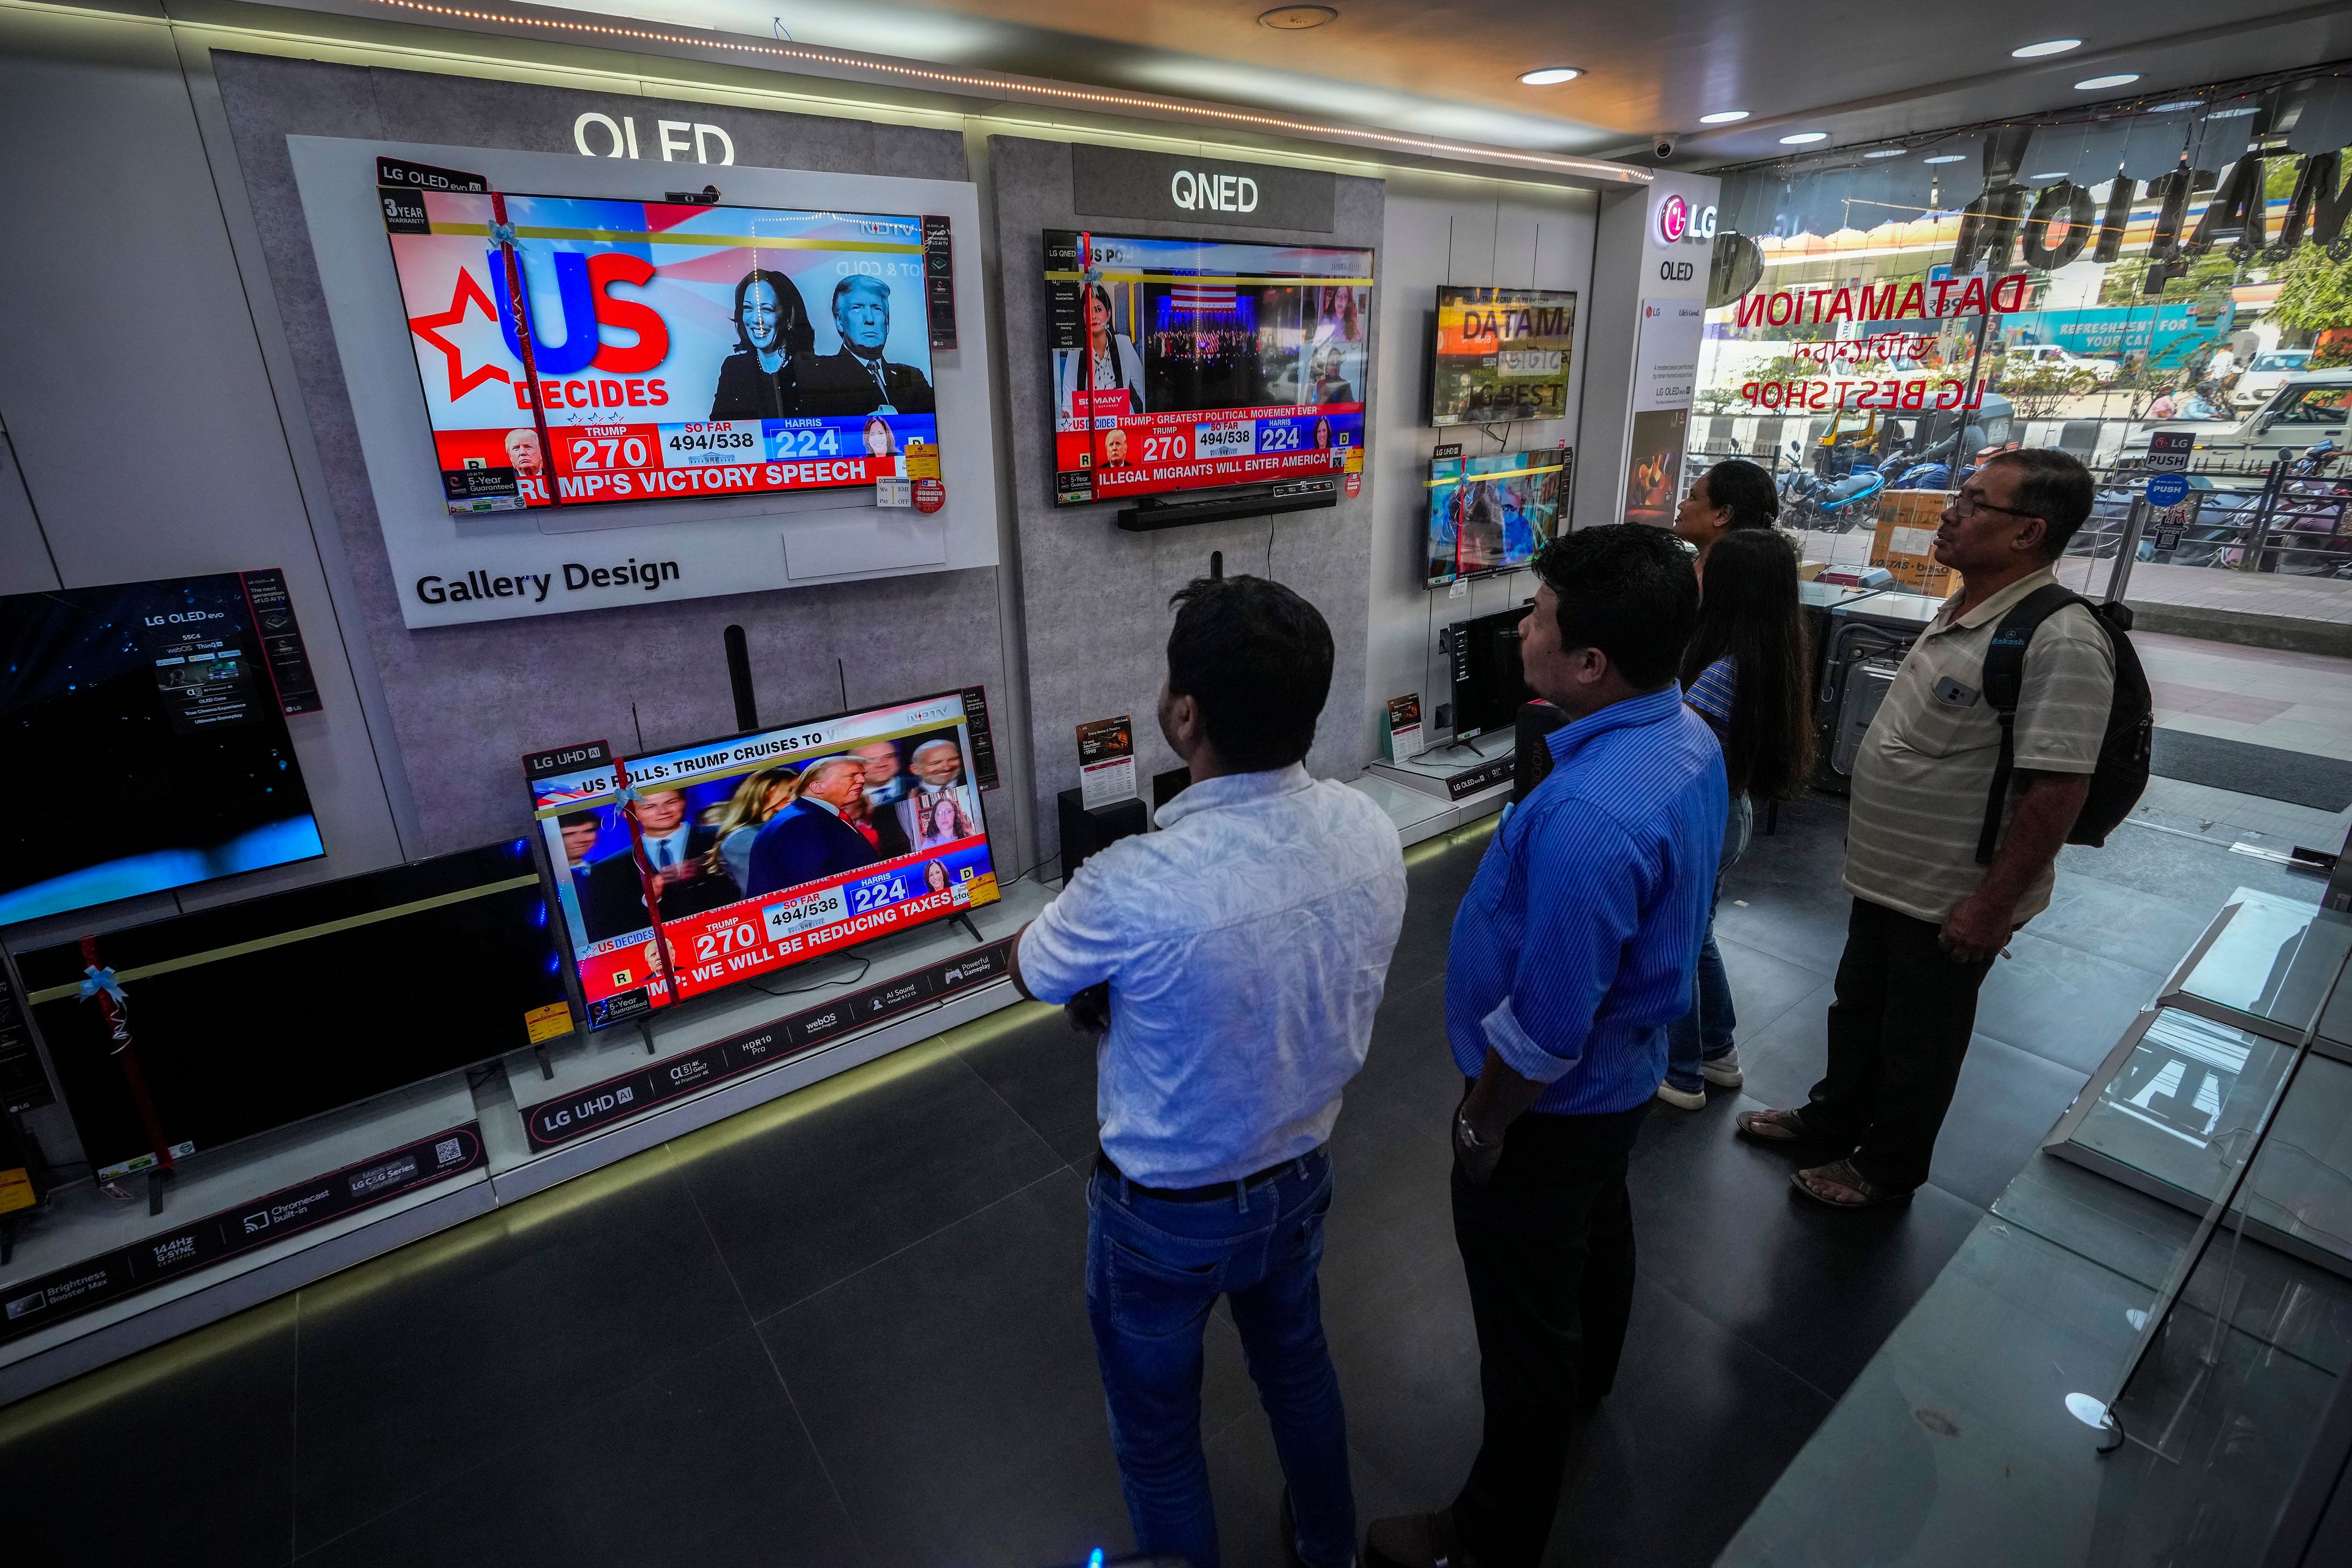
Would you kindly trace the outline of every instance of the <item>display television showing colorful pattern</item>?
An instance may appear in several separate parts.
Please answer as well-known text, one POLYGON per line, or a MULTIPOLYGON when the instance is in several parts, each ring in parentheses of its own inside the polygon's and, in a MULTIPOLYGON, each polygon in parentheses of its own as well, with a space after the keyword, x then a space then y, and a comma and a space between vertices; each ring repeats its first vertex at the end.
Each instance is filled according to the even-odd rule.
POLYGON ((389 236, 449 509, 454 513, 865 485, 905 474, 905 446, 937 441, 919 217, 425 190, 419 219, 389 236))
POLYGON ((1568 461, 1565 451, 1552 450, 1434 458, 1428 485, 1427 583, 1433 586, 1488 574, 1523 568, 1556 536, 1568 461))
POLYGON ((22 776, 53 776, 59 791, 40 795, 54 809, 21 809, 0 833, 0 925, 318 857, 325 852, 283 711, 265 635, 239 573, 104 586, 62 589, 0 597, 0 749, 22 776))
POLYGON ((1055 416, 1055 502, 1068 506, 1185 489, 1339 474, 1362 449, 1373 278, 1371 251, 1048 231, 1045 242, 1055 416))
POLYGON ((534 814, 544 836, 592 1027, 603 1026, 793 964, 994 902, 999 895, 961 691, 665 752, 575 766, 561 760, 602 747, 568 748, 530 777, 534 814))
POLYGON ((1447 285, 1436 290, 1437 334, 1432 365, 1430 401, 1432 425, 1486 424, 1563 417, 1566 414, 1577 297, 1573 291, 1447 285))

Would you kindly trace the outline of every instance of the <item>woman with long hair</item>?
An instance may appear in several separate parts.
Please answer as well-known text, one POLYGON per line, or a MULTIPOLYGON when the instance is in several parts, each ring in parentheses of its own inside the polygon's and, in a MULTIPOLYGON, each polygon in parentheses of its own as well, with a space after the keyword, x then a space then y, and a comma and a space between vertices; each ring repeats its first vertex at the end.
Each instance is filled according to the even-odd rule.
POLYGON ((715 824, 712 870, 724 872, 739 889, 746 887, 751 847, 759 829, 792 799, 796 770, 787 766, 771 766, 744 775, 724 805, 715 824))
MULTIPOLYGON (((1776 800, 1792 795, 1811 774, 1814 754, 1809 696, 1810 643, 1801 608, 1795 548, 1770 527, 1740 527, 1720 534, 1706 545, 1698 623, 1683 664, 1684 701, 1707 721, 1722 746, 1730 796, 1716 888, 1748 847, 1755 799, 1776 800)), ((1712 930, 1712 910, 1700 952, 1693 1006, 1669 1031, 1668 1073, 1657 1098, 1682 1110, 1703 1109, 1706 1083, 1733 1088, 1744 1081, 1732 1038, 1736 1019, 1728 983, 1712 930)))
POLYGON ((1780 498, 1769 474, 1759 465, 1737 458, 1716 463, 1702 475, 1677 506, 1672 525, 1675 533, 1698 551, 1702 574, 1708 555, 1716 542, 1732 531, 1772 528, 1780 510, 1780 498))
POLYGON ((789 417, 800 413, 797 362, 813 353, 814 338, 804 300, 791 278, 772 269, 753 268, 735 287, 731 317, 737 335, 736 348, 722 363, 714 393, 710 417, 713 421, 789 417))

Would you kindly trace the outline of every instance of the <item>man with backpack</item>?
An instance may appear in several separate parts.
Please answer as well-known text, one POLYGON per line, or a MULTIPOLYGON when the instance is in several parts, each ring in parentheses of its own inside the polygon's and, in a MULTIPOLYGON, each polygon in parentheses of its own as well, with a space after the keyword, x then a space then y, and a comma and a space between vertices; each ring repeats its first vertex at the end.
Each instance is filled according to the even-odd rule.
POLYGON ((1802 1109, 1744 1112, 1737 1121, 1741 1135, 1830 1159, 1794 1173, 1799 1193, 1826 1205, 1854 1209, 1904 1203, 1923 1182, 1970 1041, 1979 987, 2011 934, 2049 904, 2061 845, 2102 842, 2145 786, 2152 716, 2147 683, 2126 637, 2127 612, 2094 606, 2057 584, 2053 568, 2093 507, 2093 479, 2077 458, 2051 449, 2000 452, 1974 472, 1943 514, 1934 554, 1963 581, 1906 657, 1855 759, 1843 882, 1854 900, 1828 1018, 1828 1070, 1802 1109))

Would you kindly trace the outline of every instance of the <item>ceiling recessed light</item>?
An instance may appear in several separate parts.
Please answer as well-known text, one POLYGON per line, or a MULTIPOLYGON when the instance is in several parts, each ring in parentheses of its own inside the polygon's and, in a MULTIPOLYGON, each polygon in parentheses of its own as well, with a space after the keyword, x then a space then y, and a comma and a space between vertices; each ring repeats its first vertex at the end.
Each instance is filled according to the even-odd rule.
POLYGON ((1870 159, 1881 159, 1906 156, 1908 149, 1897 148, 1884 148, 1870 151, 1864 153, 1864 157, 1870 159))
POLYGON ((1921 161, 1927 164, 1944 164, 1958 163, 1964 161, 1966 155, 1959 153, 1947 153, 1927 157, 1921 161))
POLYGON ((1828 132, 1815 131, 1799 132, 1784 136, 1779 139, 1781 144, 1797 145, 1817 142, 1827 139, 1828 132))
POLYGON ((1750 111, 1743 110, 1719 111, 1699 116, 1700 123, 1711 125, 1735 122, 1749 117, 1750 111))
POLYGON ((1277 7, 1262 14, 1257 17, 1261 26, 1278 30, 1304 30, 1320 26, 1337 19, 1339 13, 1331 6, 1317 5, 1295 5, 1277 7))
POLYGON ((2140 73, 2118 73, 2091 78, 2074 84, 2076 90, 2097 90, 2124 86, 2140 79, 2140 73))
POLYGON ((1521 84, 1531 86, 1546 86, 1562 83, 1576 79, 1585 73, 1582 68, 1560 66, 1535 69, 1524 73, 1517 79, 1521 84))
POLYGON ((2013 58, 2037 58, 2065 53, 2080 47, 2083 41, 2077 37, 2050 40, 2023 46, 2011 51, 2013 58))
POLYGON ((2200 107, 2203 101, 2200 99, 2188 99, 2170 101, 2151 106, 2143 111, 2147 113, 2159 113, 2195 109, 2200 107))

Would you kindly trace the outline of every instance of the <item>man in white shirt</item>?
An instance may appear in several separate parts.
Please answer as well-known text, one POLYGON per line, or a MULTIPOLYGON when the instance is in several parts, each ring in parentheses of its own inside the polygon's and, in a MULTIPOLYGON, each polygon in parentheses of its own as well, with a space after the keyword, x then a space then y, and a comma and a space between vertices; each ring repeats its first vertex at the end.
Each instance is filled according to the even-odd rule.
POLYGON ((1087 1295, 1138 1552, 1218 1568, 1218 1542, 1198 1422, 1204 1324, 1218 1296, 1228 1298, 1288 1485, 1285 1550, 1303 1568, 1348 1568, 1356 1537, 1342 1407, 1320 1321, 1317 1274, 1333 1176, 1325 1149, 1348 1082, 1362 1066, 1406 900, 1402 855, 1393 826, 1369 798, 1339 784, 1311 780, 1302 765, 1329 688, 1334 647, 1323 616, 1286 587, 1248 576, 1194 583, 1178 595, 1159 721, 1192 783, 1158 812, 1160 832, 1122 839, 1093 856, 1017 942, 1013 974, 1024 994, 1066 1005, 1079 1027, 1097 1034, 1101 1153, 1091 1185, 1087 1295))

